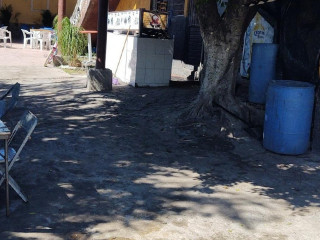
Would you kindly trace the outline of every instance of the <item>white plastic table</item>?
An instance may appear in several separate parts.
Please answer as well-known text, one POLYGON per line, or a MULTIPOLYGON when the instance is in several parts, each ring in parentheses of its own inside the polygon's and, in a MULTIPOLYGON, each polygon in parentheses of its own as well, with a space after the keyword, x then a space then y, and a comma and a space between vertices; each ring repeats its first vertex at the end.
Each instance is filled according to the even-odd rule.
POLYGON ((87 34, 88 42, 88 62, 91 62, 92 60, 92 43, 91 34, 97 34, 98 32, 99 31, 91 30, 83 30, 85 31, 80 31, 80 33, 87 34))

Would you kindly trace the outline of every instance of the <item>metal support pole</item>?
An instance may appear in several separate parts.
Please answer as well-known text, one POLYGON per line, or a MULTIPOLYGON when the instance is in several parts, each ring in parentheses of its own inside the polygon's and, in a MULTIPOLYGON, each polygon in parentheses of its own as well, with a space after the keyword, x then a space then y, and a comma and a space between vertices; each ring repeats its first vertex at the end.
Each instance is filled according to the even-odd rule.
POLYGON ((88 61, 91 62, 92 60, 92 46, 91 33, 88 33, 87 37, 88 41, 88 59, 89 57, 88 61))
POLYGON ((189 9, 189 0, 185 0, 184 9, 184 16, 187 17, 188 17, 189 9))
POLYGON ((106 49, 107 33, 107 29, 108 9, 108 0, 99 0, 98 19, 98 24, 97 45, 97 52, 96 69, 105 69, 106 49))
POLYGON ((8 217, 10 213, 9 198, 9 186, 8 169, 8 141, 9 140, 5 139, 5 176, 6 192, 6 216, 8 217))

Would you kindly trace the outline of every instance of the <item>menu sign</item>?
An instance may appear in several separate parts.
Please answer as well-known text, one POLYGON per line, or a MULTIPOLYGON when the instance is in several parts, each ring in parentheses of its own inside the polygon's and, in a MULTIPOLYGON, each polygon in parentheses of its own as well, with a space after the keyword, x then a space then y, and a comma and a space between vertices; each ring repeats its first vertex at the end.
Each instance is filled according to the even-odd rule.
POLYGON ((128 30, 130 27, 130 30, 135 30, 139 31, 140 21, 140 11, 138 10, 130 10, 132 11, 127 11, 109 12, 108 15, 108 30, 128 30))
POLYGON ((143 9, 138 10, 120 11, 112 12, 108 13, 108 30, 115 30, 128 31, 130 28, 130 31, 137 31, 141 34, 149 36, 157 36, 158 34, 162 34, 167 31, 168 23, 168 15, 164 13, 154 12, 147 11, 143 9))

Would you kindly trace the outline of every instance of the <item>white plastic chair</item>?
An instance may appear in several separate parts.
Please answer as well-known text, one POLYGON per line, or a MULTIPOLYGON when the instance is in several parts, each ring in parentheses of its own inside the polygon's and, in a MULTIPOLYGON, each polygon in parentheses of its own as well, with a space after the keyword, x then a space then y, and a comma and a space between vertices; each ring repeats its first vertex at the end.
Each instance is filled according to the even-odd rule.
POLYGON ((10 40, 11 48, 12 46, 12 41, 11 32, 3 28, 0 28, 0 41, 2 40, 4 42, 4 46, 6 49, 7 40, 10 40))
MULTIPOLYGON (((19 160, 20 154, 30 137, 33 131, 37 124, 37 117, 30 112, 26 112, 22 117, 13 130, 11 135, 8 141, 8 163, 9 161, 8 171, 10 171, 14 163, 19 160), (17 148, 17 152, 12 146, 12 144, 18 144, 19 148, 17 148)), ((26 196, 21 189, 15 180, 8 173, 9 183, 10 185, 25 202, 29 201, 26 196)), ((5 178, 5 170, 3 166, 0 166, 0 175, 1 177, 0 182, 0 186, 4 182, 5 178)), ((3 147, 0 151, 0 163, 4 163, 4 150, 3 147)))
POLYGON ((26 47, 28 43, 29 40, 30 43, 30 48, 32 48, 32 39, 33 41, 32 33, 26 30, 22 29, 21 30, 23 34, 24 39, 24 43, 23 48, 27 48, 26 47))

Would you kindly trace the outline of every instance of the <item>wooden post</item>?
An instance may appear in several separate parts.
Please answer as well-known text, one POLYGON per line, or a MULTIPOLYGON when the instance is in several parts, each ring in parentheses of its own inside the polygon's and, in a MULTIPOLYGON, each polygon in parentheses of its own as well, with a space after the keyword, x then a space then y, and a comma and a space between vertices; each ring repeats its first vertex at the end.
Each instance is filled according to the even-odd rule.
POLYGON ((185 0, 184 11, 184 16, 187 17, 188 16, 189 6, 189 0, 185 0))
POLYGON ((107 29, 108 9, 108 0, 99 0, 98 19, 98 25, 97 46, 97 52, 96 69, 105 69, 106 49, 107 33, 107 29))
POLYGON ((65 15, 66 9, 66 0, 59 0, 58 3, 58 29, 61 30, 62 28, 62 21, 65 15))
POLYGON ((112 71, 105 68, 106 53, 107 39, 107 29, 108 7, 108 0, 99 0, 98 19, 98 23, 97 46, 97 52, 96 69, 89 69, 88 74, 87 89, 90 91, 100 92, 103 91, 112 91, 112 71))

